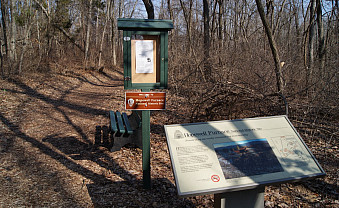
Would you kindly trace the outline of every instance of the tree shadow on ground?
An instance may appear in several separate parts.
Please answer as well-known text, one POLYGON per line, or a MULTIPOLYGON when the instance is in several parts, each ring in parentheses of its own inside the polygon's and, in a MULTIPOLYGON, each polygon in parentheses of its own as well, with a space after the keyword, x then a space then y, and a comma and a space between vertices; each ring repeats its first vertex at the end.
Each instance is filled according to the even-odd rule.
POLYGON ((64 95, 59 99, 53 98, 46 96, 43 94, 38 92, 29 86, 25 84, 19 80, 10 79, 8 80, 14 84, 15 84, 23 90, 22 92, 8 89, 8 91, 15 93, 19 93, 24 94, 33 98, 44 101, 45 102, 52 105, 56 108, 60 107, 64 107, 84 113, 94 115, 108 115, 106 110, 103 110, 82 105, 69 102, 64 100, 63 98, 70 90, 65 91, 64 95))
POLYGON ((195 207, 195 206, 192 202, 182 198, 182 199, 177 196, 175 187, 173 185, 168 179, 164 178, 157 178, 152 180, 152 185, 151 190, 146 190, 142 188, 142 180, 137 180, 132 182, 128 181, 114 182, 110 184, 106 184, 102 186, 98 186, 95 184, 87 184, 88 193, 90 194, 94 207, 138 207, 195 207))
POLYGON ((18 129, 20 128, 2 116, 3 122, 18 136, 36 147, 45 154, 58 161, 66 167, 92 181, 93 183, 87 185, 89 194, 95 207, 102 207, 115 205, 120 206, 121 204, 125 206, 134 207, 156 206, 162 204, 171 207, 175 206, 194 207, 193 203, 188 200, 178 198, 173 184, 168 179, 153 179, 153 184, 152 191, 143 190, 142 180, 138 180, 134 175, 120 166, 106 153, 95 147, 110 145, 108 138, 104 136, 101 141, 96 138, 94 144, 91 143, 91 139, 86 135, 81 127, 72 122, 65 111, 61 107, 65 107, 69 109, 95 116, 102 115, 108 116, 107 111, 97 109, 68 102, 62 99, 56 99, 48 97, 40 93, 21 82, 16 80, 11 81, 17 85, 24 91, 16 93, 22 93, 45 102, 52 105, 54 109, 61 113, 68 124, 80 134, 84 142, 81 141, 74 137, 63 137, 56 134, 49 135, 40 141, 27 135, 18 129), (94 172, 84 167, 75 161, 79 160, 89 160, 95 163, 101 167, 117 175, 124 181, 114 182, 103 175, 94 172), (59 153, 45 144, 46 141, 64 154, 59 153), (126 201, 126 195, 132 196, 130 200, 126 201), (97 194, 103 190, 107 191, 103 194, 97 194), (148 200, 152 194, 152 200, 148 200), (132 194, 137 192, 138 195, 132 194))
MULTIPOLYGON (((92 78, 95 79, 98 83, 91 81, 85 76, 79 73, 76 73, 72 71, 69 71, 65 74, 61 74, 61 76, 67 77, 71 77, 76 79, 80 81, 81 82, 87 83, 94 86, 107 87, 114 88, 122 85, 122 83, 117 85, 111 85, 99 78, 96 73, 91 72, 87 73, 91 76, 88 78, 92 78), (98 84, 99 83, 101 84, 98 84)), ((123 82, 123 80, 117 77, 113 77, 110 75, 104 72, 99 73, 104 76, 106 78, 111 81, 119 81, 123 82)))
POLYGON ((179 199, 172 183, 166 179, 156 179, 152 180, 153 185, 151 192, 142 188, 142 181, 136 179, 136 176, 130 173, 119 165, 110 157, 105 152, 98 150, 94 152, 92 146, 80 141, 73 137, 59 137, 56 135, 51 135, 45 138, 41 142, 29 136, 20 130, 19 126, 10 121, 1 114, 0 115, 0 120, 18 137, 31 144, 32 146, 37 148, 43 153, 58 161, 64 166, 70 170, 79 174, 92 181, 92 184, 87 184, 89 194, 95 207, 111 207, 116 205, 119 206, 121 205, 131 207, 145 207, 161 205, 167 205, 167 207, 173 207, 172 204, 176 206, 181 204, 185 207, 194 207, 194 205, 189 201, 185 199, 179 199), (118 182, 114 182, 103 175, 94 172, 88 169, 68 158, 68 156, 75 160, 90 160, 102 167, 120 176, 124 181, 118 182), (51 144, 66 155, 61 154, 46 145, 43 141, 51 144), (127 196, 129 196, 129 200, 125 200, 127 196), (152 196, 152 200, 150 200, 150 193, 152 196))
MULTIPOLYGON (((152 206, 163 201, 171 204, 172 202, 189 204, 193 207, 192 202, 186 200, 182 200, 178 198, 171 182, 159 182, 156 178, 154 182, 155 191, 148 191, 143 189, 142 181, 133 174, 126 170, 111 158, 109 154, 97 148, 96 144, 91 142, 94 140, 88 136, 82 127, 73 122, 65 108, 76 112, 87 114, 93 116, 108 115, 107 111, 90 107, 85 105, 77 104, 64 100, 65 96, 73 89, 78 86, 62 91, 62 96, 58 98, 54 98, 41 93, 29 86, 19 80, 9 79, 8 81, 16 85, 19 90, 13 90, 9 89, 12 93, 25 95, 30 99, 35 99, 51 105, 51 108, 62 115, 68 125, 72 127, 81 137, 80 139, 72 136, 62 136, 61 133, 50 133, 41 140, 34 137, 25 132, 17 121, 7 118, 5 114, 0 113, 0 120, 13 136, 20 140, 28 143, 40 153, 38 154, 44 154, 59 163, 66 168, 78 174, 91 181, 88 190, 91 197, 96 207, 102 207, 100 202, 101 198, 96 195, 97 190, 108 190, 115 191, 111 193, 106 192, 107 196, 116 195, 114 199, 127 205, 131 203, 125 201, 127 192, 121 189, 121 187, 130 187, 136 193, 149 198, 142 204, 152 206), (103 174, 98 173, 83 165, 79 160, 88 160, 93 162, 97 165, 106 170, 117 175, 123 181, 115 182, 103 174), (150 197, 149 194, 155 194, 154 200, 149 200, 150 197), (159 189, 164 186, 163 190, 159 189), (170 196, 170 198, 166 197, 161 196, 170 196), (119 186, 116 184, 121 184, 119 189, 119 186)), ((6 139, 6 143, 1 142, 1 147, 7 150, 9 145, 6 139)), ((107 198, 107 205, 116 203, 110 199, 107 198)), ((136 206, 140 202, 136 201, 131 204, 136 206)), ((77 206, 75 200, 73 205, 77 206)), ((56 119, 51 115, 51 119, 56 119)))
POLYGON ((78 140, 74 137, 57 137, 56 135, 52 135, 42 141, 49 143, 62 152, 75 160, 89 160, 95 163, 114 174, 118 175, 123 181, 114 182, 110 180, 103 183, 98 183, 92 178, 93 183, 86 185, 94 207, 152 207, 195 207, 192 202, 186 199, 181 199, 177 196, 175 187, 167 178, 160 178, 152 179, 152 190, 147 190, 143 189, 143 181, 139 179, 134 175, 117 164, 106 152, 96 148, 99 146, 107 146, 105 135, 104 134, 102 140, 96 140, 97 143, 92 147, 90 149, 87 144, 78 140))
POLYGON ((56 135, 50 135, 42 140, 51 144, 56 148, 74 160, 89 160, 110 171, 115 174, 119 175, 119 177, 128 180, 136 180, 135 176, 127 171, 121 167, 108 155, 103 151, 94 147, 96 146, 86 144, 86 143, 80 141, 74 137, 59 137, 56 135))

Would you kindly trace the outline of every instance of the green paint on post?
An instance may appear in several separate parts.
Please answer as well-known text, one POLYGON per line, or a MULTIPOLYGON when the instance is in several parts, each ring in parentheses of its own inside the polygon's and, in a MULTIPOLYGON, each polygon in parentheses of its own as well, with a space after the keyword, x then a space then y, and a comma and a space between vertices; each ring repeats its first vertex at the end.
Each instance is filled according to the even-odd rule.
POLYGON ((145 189, 151 189, 151 184, 150 165, 150 111, 148 110, 144 110, 146 111, 142 111, 142 156, 143 176, 143 185, 145 189))
MULTIPOLYGON (((146 110, 142 111, 142 158, 143 178, 143 187, 146 189, 151 189, 151 179, 150 168, 151 170, 150 163, 150 110, 146 110)), ((143 92, 148 92, 151 90, 147 89, 142 89, 143 92)))

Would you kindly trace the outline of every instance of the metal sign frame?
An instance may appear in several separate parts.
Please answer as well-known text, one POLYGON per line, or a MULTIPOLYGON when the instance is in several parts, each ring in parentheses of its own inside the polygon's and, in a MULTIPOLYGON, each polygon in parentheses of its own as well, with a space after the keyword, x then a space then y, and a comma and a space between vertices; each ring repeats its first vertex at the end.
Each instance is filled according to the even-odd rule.
MULTIPOLYGON (((178 193, 179 196, 183 197, 207 194, 214 194, 246 190, 271 184, 276 184, 302 180, 326 175, 324 171, 304 142, 296 130, 286 116, 273 116, 267 117, 233 120, 218 121, 188 124, 165 125, 166 136, 178 193), (261 155, 268 155, 265 153, 270 153, 268 158, 275 157, 275 167, 279 166, 280 170, 266 170, 248 175, 241 167, 249 168, 245 165, 253 163, 238 164, 234 166, 234 152, 240 152, 241 158, 245 157, 254 157, 254 154, 261 155), (224 150, 232 159, 225 157, 221 158, 217 152, 217 148, 219 153, 224 150), (234 168, 242 172, 242 175, 235 175, 230 177, 234 168), (290 142, 294 142, 296 149, 291 149, 285 148, 290 142), (290 151, 291 155, 287 156, 281 152, 285 150, 290 151), (247 146, 247 152, 241 152, 244 146, 247 146), (264 145, 265 151, 261 151, 260 145, 264 145), (222 164, 229 164, 222 167, 222 164), (267 147, 272 150, 267 151, 267 147), (256 147, 251 142, 255 143, 256 147), (304 158, 299 159, 300 156, 304 158)), ((260 167, 265 167, 264 161, 260 167)), ((257 163, 255 167, 259 167, 257 163)))

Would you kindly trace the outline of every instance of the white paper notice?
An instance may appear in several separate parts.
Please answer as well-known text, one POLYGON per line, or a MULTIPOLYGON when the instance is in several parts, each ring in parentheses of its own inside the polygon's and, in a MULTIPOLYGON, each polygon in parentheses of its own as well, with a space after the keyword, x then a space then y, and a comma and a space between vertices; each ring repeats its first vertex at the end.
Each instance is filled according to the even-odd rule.
POLYGON ((154 73, 154 67, 153 48, 153 40, 139 40, 135 42, 136 54, 136 73, 154 73))

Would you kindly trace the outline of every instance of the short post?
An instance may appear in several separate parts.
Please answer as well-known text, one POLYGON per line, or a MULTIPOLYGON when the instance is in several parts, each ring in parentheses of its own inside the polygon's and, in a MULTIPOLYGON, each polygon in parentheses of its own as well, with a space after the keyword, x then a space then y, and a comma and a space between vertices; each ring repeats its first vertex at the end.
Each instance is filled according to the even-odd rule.
POLYGON ((264 208, 264 199, 265 187, 260 187, 258 188, 240 191, 231 192, 216 194, 214 194, 214 208, 240 208, 238 207, 245 208, 264 208))
POLYGON ((142 157, 143 177, 143 187, 146 189, 151 189, 151 184, 150 165, 150 110, 144 110, 146 111, 142 111, 142 157))
MULTIPOLYGON (((150 168, 151 170, 150 163, 150 110, 143 110, 142 113, 142 158, 143 178, 143 187, 146 189, 151 189, 151 179, 150 168)), ((142 89, 142 92, 148 92, 151 90, 149 89, 142 89)))
POLYGON ((142 158, 143 180, 143 187, 146 189, 151 189, 151 179, 150 156, 150 110, 165 110, 166 92, 153 92, 148 88, 143 88, 141 92, 125 92, 125 109, 130 110, 141 110, 141 127, 138 131, 137 141, 138 145, 142 148, 142 158))

